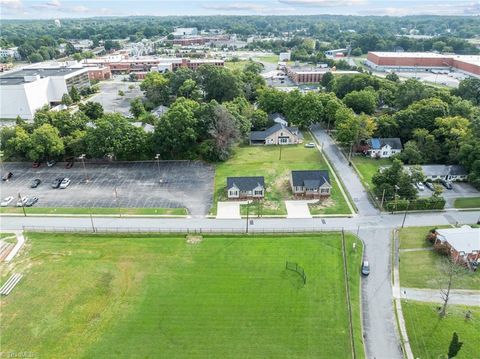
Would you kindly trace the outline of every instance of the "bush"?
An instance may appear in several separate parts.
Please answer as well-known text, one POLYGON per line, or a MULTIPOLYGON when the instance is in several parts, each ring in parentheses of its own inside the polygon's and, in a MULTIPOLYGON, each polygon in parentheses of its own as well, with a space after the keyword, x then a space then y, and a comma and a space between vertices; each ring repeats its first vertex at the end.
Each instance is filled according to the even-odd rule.
POLYGON ((446 202, 444 198, 440 197, 436 197, 432 196, 427 198, 420 198, 416 200, 411 201, 407 200, 400 200, 388 202, 385 207, 387 211, 395 211, 416 210, 426 210, 443 209, 446 202))

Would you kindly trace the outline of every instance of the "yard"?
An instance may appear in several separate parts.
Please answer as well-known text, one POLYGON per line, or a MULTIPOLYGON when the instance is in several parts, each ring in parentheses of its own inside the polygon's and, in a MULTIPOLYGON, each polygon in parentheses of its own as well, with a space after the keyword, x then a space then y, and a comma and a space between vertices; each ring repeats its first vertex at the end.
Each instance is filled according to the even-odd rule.
MULTIPOLYGON (((176 216, 184 216, 188 214, 187 210, 184 208, 75 208, 61 207, 55 208, 29 207, 25 207, 26 214, 51 214, 74 215, 130 215, 153 215, 176 216)), ((0 207, 0 213, 19 214, 23 214, 23 209, 20 207, 0 207)))
POLYGON ((480 328, 480 307, 469 307, 454 305, 447 306, 447 316, 442 319, 438 315, 437 310, 438 304, 434 304, 417 302, 412 302, 404 300, 402 304, 403 313, 405 318, 409 341, 415 358, 428 359, 447 358, 449 344, 452 338, 453 332, 457 333, 460 341, 464 343, 461 349, 455 358, 460 359, 470 359, 479 357, 480 328), (465 319, 465 314, 468 310, 472 311, 472 318, 468 320, 465 319))
MULTIPOLYGON (((3 352, 29 352, 40 358, 161 358, 247 358, 345 358, 352 357, 340 237, 337 233, 289 236, 208 236, 191 238, 197 243, 187 243, 184 236, 45 234, 27 233, 27 246, 11 266, 3 268, 1 278, 3 283, 12 272, 24 273, 24 277, 11 294, 2 299, 1 346, 3 352), (296 262, 304 268, 307 278, 306 286, 297 273, 285 270, 286 260, 296 262)), ((363 358, 363 345, 360 327, 359 272, 362 250, 352 251, 353 236, 347 236, 347 245, 355 343, 358 358, 363 358)))
MULTIPOLYGON (((286 209, 284 201, 293 198, 290 187, 290 170, 300 170, 329 169, 323 157, 316 148, 305 148, 303 144, 298 145, 278 146, 241 146, 237 147, 233 156, 227 161, 217 165, 215 173, 214 206, 211 214, 216 214, 216 202, 226 200, 226 178, 230 176, 264 176, 266 189, 265 198, 261 207, 254 205, 250 205, 250 214, 256 214, 259 210, 262 215, 286 215, 286 209)), ((350 214, 348 205, 339 188, 338 184, 334 179, 333 174, 329 172, 333 187, 331 197, 323 201, 312 214, 350 214)), ((311 135, 304 131, 304 143, 312 142, 311 135)), ((242 213, 246 213, 246 206, 242 206, 242 213)))
POLYGON ((463 198, 459 198, 455 199, 454 203, 454 207, 457 208, 463 209, 464 208, 480 208, 480 197, 467 197, 463 198))
MULTIPOLYGON (((405 228, 400 231, 400 280, 402 287, 423 288, 438 289, 446 285, 446 278, 439 268, 444 257, 429 249, 432 248, 425 239, 430 227, 413 227, 411 228, 405 228), (405 249, 411 250, 416 248, 420 250, 412 251, 404 251, 405 249)), ((480 290, 480 272, 471 272, 466 270, 458 275, 453 281, 452 288, 461 289, 471 289, 480 290)))
POLYGON ((368 191, 373 189, 372 180, 373 176, 377 173, 378 169, 383 166, 387 166, 391 165, 391 159, 376 159, 359 155, 352 157, 352 161, 356 168, 359 175, 361 181, 368 191))

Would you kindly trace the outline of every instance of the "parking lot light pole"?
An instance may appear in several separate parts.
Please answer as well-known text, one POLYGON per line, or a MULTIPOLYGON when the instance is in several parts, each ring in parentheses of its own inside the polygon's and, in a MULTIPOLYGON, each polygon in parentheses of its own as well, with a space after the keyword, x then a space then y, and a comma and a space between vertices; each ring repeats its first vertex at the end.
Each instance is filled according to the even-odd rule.
POLYGON ((158 175, 160 181, 160 165, 159 167, 160 154, 157 153, 155 156, 155 159, 157 163, 158 175))
POLYGON ((114 189, 114 193, 117 205, 119 212, 119 216, 122 217, 121 209, 120 206, 118 198, 117 188, 115 185, 114 189))
POLYGON ((21 201, 24 216, 26 217, 25 203, 22 199, 20 192, 18 192, 18 196, 20 203, 21 201))
POLYGON ((83 170, 84 170, 85 182, 88 183, 89 181, 87 173, 85 164, 85 160, 86 154, 82 154, 79 158, 82 160, 83 170))

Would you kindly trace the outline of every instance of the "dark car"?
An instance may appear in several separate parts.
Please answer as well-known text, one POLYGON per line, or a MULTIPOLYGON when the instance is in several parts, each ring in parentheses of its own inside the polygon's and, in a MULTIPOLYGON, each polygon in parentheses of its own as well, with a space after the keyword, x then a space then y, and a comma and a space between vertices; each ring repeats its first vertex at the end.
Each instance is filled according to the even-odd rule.
POLYGON ((65 168, 69 169, 69 168, 73 167, 74 163, 74 158, 72 157, 70 157, 66 159, 66 161, 65 168))
POLYGON ((57 178, 53 180, 52 185, 51 183, 52 188, 56 189, 59 188, 61 183, 62 183, 63 179, 64 178, 57 178))
POLYGON ((448 181, 442 179, 441 181, 440 181, 443 186, 448 190, 452 190, 453 188, 452 184, 448 181))
POLYGON ((38 179, 34 179, 31 183, 30 187, 32 188, 36 188, 40 185, 41 181, 41 180, 37 178, 38 179))
POLYGON ((38 203, 38 197, 31 197, 29 198, 28 198, 25 204, 26 207, 29 207, 33 206, 37 201, 38 203))
POLYGON ((434 191, 435 189, 434 185, 432 184, 434 183, 428 182, 424 182, 425 185, 429 190, 434 191))
POLYGON ((13 173, 11 172, 9 172, 5 174, 2 178, 3 181, 6 181, 10 179, 13 175, 13 173))
POLYGON ((39 161, 35 161, 32 163, 32 167, 35 168, 41 167, 40 166, 41 162, 39 161))
POLYGON ((370 266, 368 261, 363 261, 362 265, 361 272, 364 276, 368 276, 370 272, 370 266))

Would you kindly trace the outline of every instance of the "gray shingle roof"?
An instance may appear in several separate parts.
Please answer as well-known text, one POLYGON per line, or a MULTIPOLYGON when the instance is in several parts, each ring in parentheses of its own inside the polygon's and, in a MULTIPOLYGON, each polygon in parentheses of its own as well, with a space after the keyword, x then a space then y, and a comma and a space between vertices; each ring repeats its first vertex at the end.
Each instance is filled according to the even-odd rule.
POLYGON ((422 165, 421 167, 423 172, 425 176, 437 176, 458 175, 466 175, 467 173, 466 169, 463 166, 459 165, 422 165))
POLYGON ((264 187, 264 177, 262 176, 246 176, 244 177, 227 177, 227 189, 229 189, 235 186, 241 191, 247 191, 252 190, 255 188, 259 186, 264 187))
POLYGON ((316 188, 321 186, 325 183, 328 183, 330 185, 329 175, 328 171, 324 170, 297 170, 292 172, 292 186, 303 186, 311 188, 316 188))
POLYGON ((250 140, 255 141, 261 141, 266 139, 267 137, 280 130, 284 130, 288 131, 297 136, 299 135, 299 131, 297 127, 288 127, 282 124, 276 123, 274 125, 264 131, 254 131, 250 132, 250 140))

